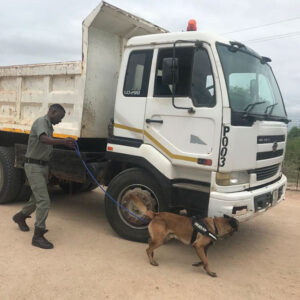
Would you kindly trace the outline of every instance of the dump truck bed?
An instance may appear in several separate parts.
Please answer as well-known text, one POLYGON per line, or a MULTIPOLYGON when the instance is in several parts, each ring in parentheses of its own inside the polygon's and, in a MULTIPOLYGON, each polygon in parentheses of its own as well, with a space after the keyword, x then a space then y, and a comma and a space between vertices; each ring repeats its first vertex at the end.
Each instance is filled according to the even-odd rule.
POLYGON ((72 62, 68 63, 61 63, 2 67, 0 67, 0 130, 12 131, 29 133, 33 121, 39 116, 46 114, 49 106, 54 103, 59 103, 63 105, 66 110, 66 115, 63 123, 57 125, 57 132, 63 135, 79 136, 81 122, 83 85, 81 73, 82 62, 72 62))
POLYGON ((82 52, 82 61, 18 66, 0 67, 0 130, 16 132, 29 133, 32 124, 35 119, 47 113, 48 107, 54 103, 62 104, 66 110, 66 115, 62 122, 55 127, 55 135, 59 137, 70 136, 78 138, 106 138, 108 132, 107 127, 113 115, 118 77, 123 51, 128 39, 134 36, 166 32, 167 31, 142 19, 107 3, 103 2, 83 21, 82 52))

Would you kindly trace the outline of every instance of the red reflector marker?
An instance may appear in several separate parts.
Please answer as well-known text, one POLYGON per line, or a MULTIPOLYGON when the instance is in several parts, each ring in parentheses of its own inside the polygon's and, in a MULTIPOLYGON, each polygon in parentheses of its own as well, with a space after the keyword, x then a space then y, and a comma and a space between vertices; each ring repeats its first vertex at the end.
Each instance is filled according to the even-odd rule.
POLYGON ((107 146, 107 150, 109 151, 113 151, 113 147, 111 146, 107 146))
POLYGON ((196 20, 192 19, 190 20, 189 20, 187 28, 187 31, 197 31, 197 29, 196 20))
POLYGON ((212 164, 212 160, 210 159, 201 159, 199 158, 197 162, 197 163, 202 165, 211 166, 212 164))
POLYGON ((206 159, 204 163, 204 165, 211 166, 212 164, 212 160, 210 159, 206 159))

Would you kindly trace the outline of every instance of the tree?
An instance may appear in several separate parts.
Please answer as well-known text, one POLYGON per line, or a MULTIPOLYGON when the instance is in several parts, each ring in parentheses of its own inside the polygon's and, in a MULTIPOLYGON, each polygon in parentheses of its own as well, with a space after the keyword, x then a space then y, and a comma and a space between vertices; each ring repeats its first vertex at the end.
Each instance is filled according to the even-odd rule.
POLYGON ((300 128, 295 126, 293 127, 292 127, 290 131, 288 133, 288 138, 293 138, 300 137, 300 128))

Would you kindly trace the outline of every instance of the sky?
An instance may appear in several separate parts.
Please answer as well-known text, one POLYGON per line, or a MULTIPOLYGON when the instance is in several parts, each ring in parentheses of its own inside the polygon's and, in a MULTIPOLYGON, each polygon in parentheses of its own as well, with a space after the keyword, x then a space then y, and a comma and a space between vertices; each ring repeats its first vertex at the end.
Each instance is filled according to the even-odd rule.
MULTIPOLYGON (((298 88, 300 77, 300 0, 246 0, 242 1, 232 0, 149 0, 108 0, 108 2, 120 8, 145 19, 172 32, 185 30, 188 20, 194 18, 197 22, 198 31, 205 31, 219 34, 244 43, 263 56, 271 57, 271 64, 283 96, 288 116, 292 121, 289 126, 300 126, 300 92, 298 88)), ((0 0, 0 66, 81 60, 81 27, 83 19, 102 1, 96 0, 0 0)))

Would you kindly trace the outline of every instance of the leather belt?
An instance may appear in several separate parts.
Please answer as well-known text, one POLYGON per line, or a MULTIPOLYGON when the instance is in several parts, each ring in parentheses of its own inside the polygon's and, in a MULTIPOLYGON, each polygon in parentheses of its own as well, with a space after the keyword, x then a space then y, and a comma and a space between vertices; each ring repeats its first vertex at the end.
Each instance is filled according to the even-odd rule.
POLYGON ((31 158, 25 158, 25 163, 33 164, 44 165, 42 166, 48 165, 48 162, 47 161, 39 160, 31 158))

